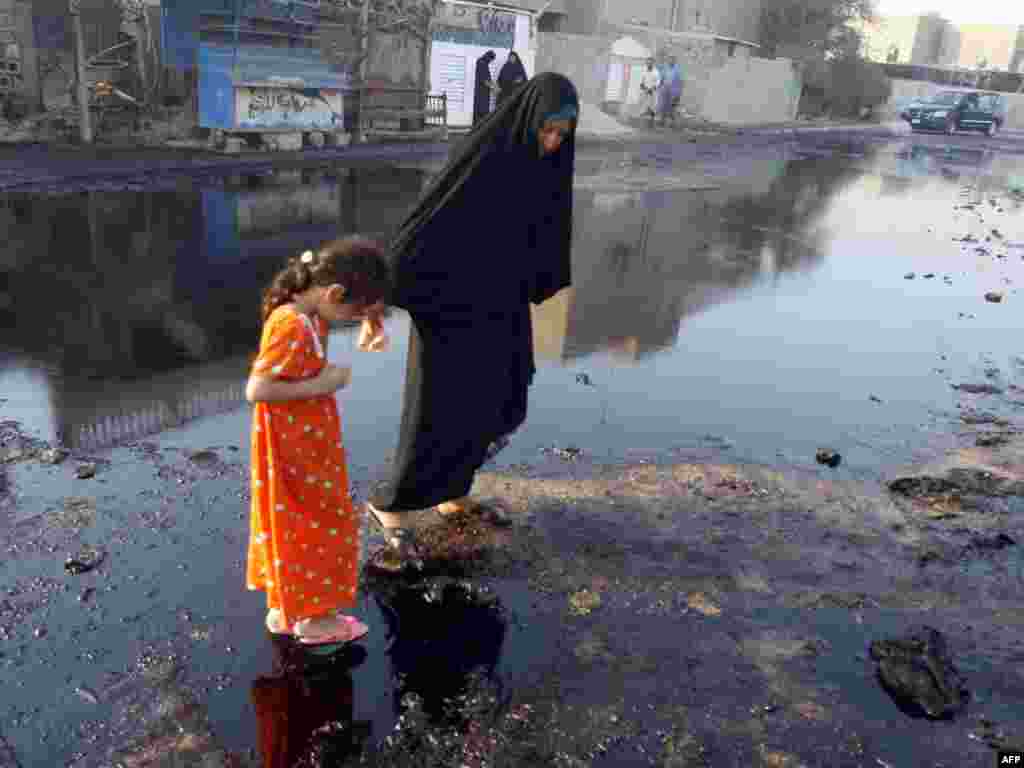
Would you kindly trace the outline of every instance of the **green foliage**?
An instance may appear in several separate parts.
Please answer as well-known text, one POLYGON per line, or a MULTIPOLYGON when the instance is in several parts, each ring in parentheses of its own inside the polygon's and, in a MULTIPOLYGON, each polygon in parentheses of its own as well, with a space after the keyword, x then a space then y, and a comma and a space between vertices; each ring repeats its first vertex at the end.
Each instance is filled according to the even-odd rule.
POLYGON ((859 49, 860 35, 849 25, 853 22, 873 19, 873 0, 764 0, 762 7, 760 29, 762 45, 770 57, 781 46, 805 49, 810 58, 828 58, 844 55, 859 49))
POLYGON ((880 65, 866 61, 855 54, 835 58, 829 61, 809 61, 804 64, 804 92, 801 104, 801 112, 822 112, 835 117, 858 117, 865 108, 869 110, 887 101, 891 95, 892 87, 890 80, 880 65))

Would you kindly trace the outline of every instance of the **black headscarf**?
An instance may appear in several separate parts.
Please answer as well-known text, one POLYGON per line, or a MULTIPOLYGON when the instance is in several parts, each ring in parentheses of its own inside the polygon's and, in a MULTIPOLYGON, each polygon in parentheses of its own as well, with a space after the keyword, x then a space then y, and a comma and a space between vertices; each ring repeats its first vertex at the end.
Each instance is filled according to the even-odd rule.
POLYGON ((453 302, 464 306, 486 298, 488 287, 477 284, 465 285, 458 273, 476 277, 480 266, 486 266, 487 274, 508 276, 510 271, 527 284, 529 301, 540 303, 571 283, 572 208, 576 118, 570 119, 572 129, 557 152, 541 159, 538 137, 543 124, 554 116, 579 114, 577 90, 567 78, 551 72, 535 76, 482 122, 453 152, 448 162, 401 225, 390 246, 397 289, 392 304, 411 310, 417 297, 443 299, 436 291, 451 294, 470 287, 473 295, 451 296, 453 302), (421 290, 411 283, 414 277, 425 278, 419 255, 435 234, 452 236, 453 226, 463 232, 464 240, 487 231, 492 246, 461 247, 455 242, 438 242, 435 247, 446 250, 446 283, 451 290, 423 281, 421 290), (516 264, 495 264, 487 256, 521 232, 526 235, 525 250, 511 255, 516 264), (473 213, 488 217, 474 221, 473 213), (450 221, 456 215, 461 221, 450 221))
POLYGON ((528 78, 526 71, 518 55, 515 51, 510 51, 508 58, 502 67, 499 74, 498 79, 499 90, 498 99, 499 104, 503 102, 510 97, 516 86, 521 83, 525 83, 528 78))

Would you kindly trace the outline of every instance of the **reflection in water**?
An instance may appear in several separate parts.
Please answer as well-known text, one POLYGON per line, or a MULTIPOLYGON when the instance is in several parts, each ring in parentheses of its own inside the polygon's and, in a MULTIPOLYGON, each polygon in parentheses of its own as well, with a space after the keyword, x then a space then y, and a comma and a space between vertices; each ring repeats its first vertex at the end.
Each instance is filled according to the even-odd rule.
POLYGON ((500 699, 502 683, 495 673, 507 631, 507 620, 496 596, 467 583, 436 581, 421 585, 376 591, 374 596, 388 625, 388 637, 391 643, 388 653, 397 684, 394 690, 395 713, 400 715, 403 700, 411 693, 421 702, 423 709, 432 722, 463 728, 468 725, 465 711, 454 710, 451 704, 478 693, 473 686, 482 684, 496 689, 500 699))
MULTIPOLYGON (((54 436, 72 447, 98 449, 239 406, 248 362, 258 339, 257 297, 286 256, 343 232, 387 233, 419 195, 426 174, 417 168, 336 169, 231 177, 212 183, 182 182, 174 192, 90 193, 45 199, 16 195, 0 198, 0 221, 8 235, 7 247, 0 246, 0 321, 17 331, 5 338, 0 353, 48 373, 54 436)), ((715 189, 639 192, 578 192, 573 286, 534 311, 537 358, 565 362, 603 351, 634 362, 674 345, 683 320, 781 273, 813 266, 820 261, 826 234, 814 229, 822 211, 853 171, 840 161, 820 158, 782 162, 775 156, 751 164, 746 175, 715 189)))
POLYGON ((355 722, 353 712, 353 679, 351 671, 365 659, 365 652, 356 645, 335 656, 319 660, 285 638, 274 638, 275 674, 258 678, 252 683, 251 694, 258 723, 258 739, 263 768, 341 767, 349 760, 359 756, 373 734, 370 722, 355 722))
POLYGON ((838 160, 816 159, 756 167, 765 178, 744 186, 690 192, 578 193, 573 285, 534 312, 537 356, 566 363, 604 350, 617 360, 638 361, 675 345, 683 318, 700 312, 757 283, 781 273, 813 267, 824 257, 824 234, 813 229, 833 196, 855 173, 838 160))
POLYGON ((195 418, 237 407, 243 400, 244 376, 259 335, 258 297, 287 256, 346 232, 386 232, 419 194, 422 173, 387 169, 376 172, 310 171, 230 178, 210 187, 185 181, 173 192, 121 193, 92 192, 62 197, 7 196, 0 199, 0 225, 7 235, 6 247, 0 245, 0 323, 17 331, 3 338, 3 352, 49 374, 53 437, 74 448, 96 449, 151 434, 195 418))

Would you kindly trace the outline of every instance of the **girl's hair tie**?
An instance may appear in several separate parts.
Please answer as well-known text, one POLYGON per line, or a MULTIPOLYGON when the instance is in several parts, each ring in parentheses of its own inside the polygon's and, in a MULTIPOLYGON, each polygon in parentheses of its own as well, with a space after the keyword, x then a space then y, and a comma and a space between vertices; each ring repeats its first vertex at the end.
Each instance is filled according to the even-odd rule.
POLYGON ((311 265, 314 260, 314 252, 306 250, 300 257, 300 262, 306 265, 311 265))

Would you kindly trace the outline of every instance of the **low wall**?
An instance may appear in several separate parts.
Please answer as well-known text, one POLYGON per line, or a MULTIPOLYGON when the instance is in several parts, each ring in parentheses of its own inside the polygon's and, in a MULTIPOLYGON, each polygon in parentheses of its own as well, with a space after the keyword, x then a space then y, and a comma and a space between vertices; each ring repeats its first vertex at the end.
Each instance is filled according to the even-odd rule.
POLYGON ((802 85, 800 74, 789 59, 771 60, 751 57, 727 59, 721 67, 711 71, 699 114, 704 118, 716 123, 739 124, 787 122, 795 119, 802 85))
MULTIPOLYGON (((893 87, 891 97, 885 106, 884 115, 890 118, 898 117, 899 110, 909 101, 929 97, 941 91, 953 90, 966 92, 978 89, 950 86, 946 86, 925 81, 910 80, 894 78, 891 82, 893 87)), ((1024 94, 1001 93, 1006 100, 1008 109, 1006 128, 1018 130, 1024 130, 1024 94)))
MULTIPOLYGON (((751 57, 746 47, 734 46, 733 56, 728 55, 729 46, 707 35, 689 36, 630 30, 629 34, 651 50, 674 55, 680 64, 684 80, 682 102, 687 111, 713 121, 734 124, 790 121, 794 119, 801 86, 799 75, 788 60, 770 60, 751 57)), ((605 103, 611 50, 614 40, 623 35, 589 36, 546 32, 539 35, 536 56, 536 72, 553 71, 569 77, 577 87, 582 101, 592 104, 605 103)), ((633 114, 627 104, 624 113, 633 114)))

